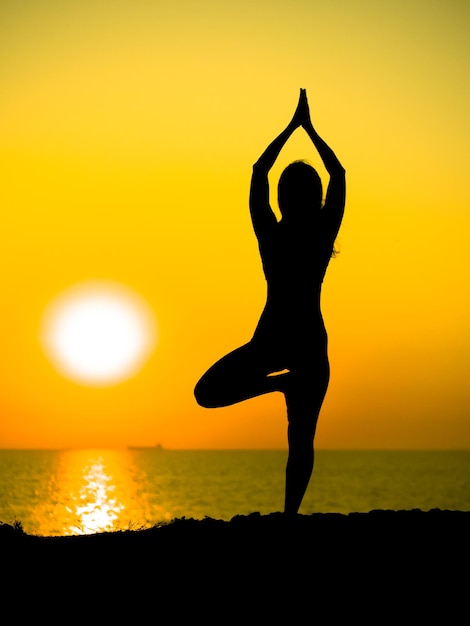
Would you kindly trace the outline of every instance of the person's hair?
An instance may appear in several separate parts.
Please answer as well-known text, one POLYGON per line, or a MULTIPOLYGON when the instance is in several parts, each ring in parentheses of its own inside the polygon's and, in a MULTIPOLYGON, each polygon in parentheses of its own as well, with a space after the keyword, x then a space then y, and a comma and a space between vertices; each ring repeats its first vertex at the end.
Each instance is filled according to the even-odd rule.
MULTIPOLYGON (((321 178, 316 170, 304 160, 298 160, 289 164, 283 171, 279 179, 278 188, 278 204, 282 215, 295 212, 300 209, 307 207, 314 210, 322 208, 323 200, 323 190, 321 178)), ((332 253, 332 257, 337 256, 340 252, 334 245, 332 253)))
POLYGON ((278 202, 280 210, 283 215, 287 214, 307 206, 311 207, 312 209, 321 208, 323 196, 323 191, 321 179, 318 173, 311 165, 304 161, 301 160, 293 162, 286 167, 281 174, 278 185, 278 202))

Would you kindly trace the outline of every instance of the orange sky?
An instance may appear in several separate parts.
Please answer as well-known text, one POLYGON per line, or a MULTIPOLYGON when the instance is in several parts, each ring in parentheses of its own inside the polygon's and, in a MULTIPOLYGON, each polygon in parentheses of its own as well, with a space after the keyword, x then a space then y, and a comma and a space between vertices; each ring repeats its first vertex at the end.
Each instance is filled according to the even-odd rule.
MULTIPOLYGON (((0 6, 0 67, 1 261, 0 447, 88 447, 162 444, 170 448, 285 448, 286 424, 283 397, 276 393, 221 410, 199 408, 193 397, 194 382, 213 361, 250 338, 264 303, 265 285, 247 204, 252 163, 292 116, 300 86, 307 89, 313 122, 346 167, 348 191, 345 217, 338 241, 340 255, 331 262, 324 285, 323 308, 330 340, 331 383, 317 429, 318 448, 470 448, 469 222, 469 5, 465 2, 341 0, 278 2, 266 1, 150 3, 144 0, 77 2, 7 0, 0 6), (106 387, 86 386, 64 376, 52 364, 39 341, 41 321, 50 302, 66 289, 89 280, 112 281, 132 290, 152 308, 158 325, 158 343, 142 369, 128 380, 106 387)), ((322 171, 314 150, 299 130, 281 155, 271 181, 291 159, 306 158, 322 171)))

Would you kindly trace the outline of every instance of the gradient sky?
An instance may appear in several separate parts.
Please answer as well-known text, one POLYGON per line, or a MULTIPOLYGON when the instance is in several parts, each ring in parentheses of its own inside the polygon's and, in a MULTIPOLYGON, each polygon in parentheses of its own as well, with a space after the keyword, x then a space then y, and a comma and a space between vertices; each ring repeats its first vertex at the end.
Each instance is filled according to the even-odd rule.
MULTIPOLYGON (((252 164, 293 115, 300 87, 307 88, 312 121, 346 167, 348 192, 344 222, 338 240, 339 256, 332 260, 323 287, 323 309, 330 340, 331 382, 318 425, 316 445, 320 448, 470 448, 470 331, 469 247, 470 201, 468 168, 470 161, 470 5, 465 0, 317 0, 212 2, 129 0, 4 0, 0 7, 0 127, 1 205, 0 447, 89 447, 163 444, 170 448, 286 448, 286 421, 283 397, 276 393, 223 409, 209 410, 196 406, 193 384, 213 361, 250 338, 264 303, 265 284, 248 210, 248 195, 252 164), (152 309, 158 324, 158 343, 140 372, 119 384, 103 387, 82 385, 57 372, 38 340, 45 309, 56 296, 74 285, 91 280, 114 281, 136 292, 152 309)), ((323 173, 317 155, 300 130, 296 132, 273 171, 272 181, 291 159, 306 158, 323 173)))

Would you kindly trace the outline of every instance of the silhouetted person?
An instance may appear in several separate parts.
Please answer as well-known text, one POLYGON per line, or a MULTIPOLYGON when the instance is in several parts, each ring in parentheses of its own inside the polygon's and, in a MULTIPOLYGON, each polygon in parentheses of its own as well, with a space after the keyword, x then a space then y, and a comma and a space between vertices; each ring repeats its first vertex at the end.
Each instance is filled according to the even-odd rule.
POLYGON ((294 514, 298 512, 312 473, 314 461, 314 439, 317 421, 329 382, 329 363, 327 349, 327 335, 320 307, 322 281, 334 249, 334 244, 343 216, 345 201, 345 170, 333 152, 317 133, 311 123, 306 91, 301 88, 298 105, 290 123, 268 147, 253 167, 250 194, 250 210, 267 284, 267 300, 252 339, 246 344, 223 357, 204 374, 195 387, 195 398, 201 406, 210 408, 226 406, 269 392, 279 391, 285 395, 287 409, 289 450, 286 470, 285 513, 294 514), (270 206, 268 175, 282 148, 293 132, 302 125, 318 152, 329 175, 329 181, 324 204, 322 204, 322 182, 316 170, 303 161, 290 163, 281 174, 278 187, 278 201, 281 217, 278 221, 270 206))

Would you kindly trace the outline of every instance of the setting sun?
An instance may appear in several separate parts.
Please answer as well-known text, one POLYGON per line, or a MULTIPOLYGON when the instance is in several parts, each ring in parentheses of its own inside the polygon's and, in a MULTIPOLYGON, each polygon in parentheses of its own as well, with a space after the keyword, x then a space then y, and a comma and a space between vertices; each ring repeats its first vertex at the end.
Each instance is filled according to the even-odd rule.
POLYGON ((154 346, 155 340, 155 331, 151 314, 135 294, 115 285, 95 283, 79 285, 58 296, 46 311, 41 332, 41 339, 46 352, 53 363, 62 374, 79 382, 90 385, 107 385, 114 384, 133 375, 140 367, 154 346))

